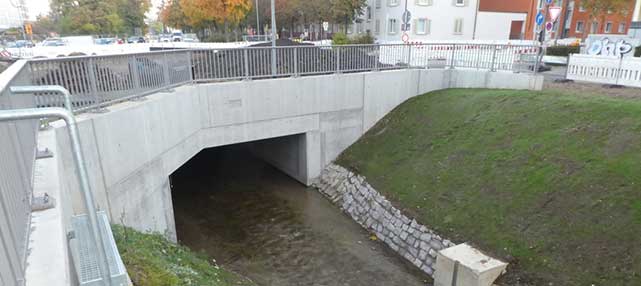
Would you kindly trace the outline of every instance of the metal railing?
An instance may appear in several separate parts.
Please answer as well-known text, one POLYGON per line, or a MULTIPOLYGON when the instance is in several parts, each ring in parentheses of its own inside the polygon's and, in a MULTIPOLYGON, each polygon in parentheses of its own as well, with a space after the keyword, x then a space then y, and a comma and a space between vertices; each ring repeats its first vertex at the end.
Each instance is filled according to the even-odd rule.
MULTIPOLYGON (((37 119, 17 122, 0 122, 0 278, 6 285, 24 285, 24 278, 31 209, 33 186, 32 182, 36 152, 36 139, 39 123, 37 119)), ((9 85, 26 85, 30 83, 30 78, 28 70, 24 68, 25 62, 18 62, 0 75, 0 109, 15 109, 26 108, 35 106, 34 97, 30 95, 10 96, 9 85)))
MULTIPOLYGON (((443 69, 466 68, 496 71, 535 72, 540 60, 539 46, 471 44, 387 44, 381 45, 316 46, 258 47, 218 49, 192 49, 106 56, 89 56, 19 61, 0 75, 0 109, 15 109, 35 107, 64 107, 64 99, 59 93, 41 92, 30 95, 16 95, 9 92, 9 86, 44 85, 59 85, 70 91, 72 109, 76 113, 147 95, 162 90, 189 83, 236 80, 249 80, 267 78, 404 69, 443 69), (272 54, 276 55, 276 68, 272 67, 272 54)), ((23 285, 31 207, 33 168, 35 159, 38 119, 11 123, 0 123, 0 241, 0 277, 10 284, 23 285)))
MULTIPOLYGON (((494 71, 515 71, 522 72, 533 71, 538 62, 539 46, 525 45, 456 44, 387 44, 381 45, 316 46, 306 45, 275 47, 260 47, 213 49, 195 49, 106 56, 75 57, 32 60, 28 62, 33 85, 60 85, 72 92, 74 111, 79 112, 146 95, 164 89, 191 82, 262 79, 266 78, 399 69, 460 68, 484 69, 494 71), (272 49, 276 49, 276 69, 272 68, 272 49)), ((36 96, 38 107, 62 106, 58 95, 41 94, 36 96)))

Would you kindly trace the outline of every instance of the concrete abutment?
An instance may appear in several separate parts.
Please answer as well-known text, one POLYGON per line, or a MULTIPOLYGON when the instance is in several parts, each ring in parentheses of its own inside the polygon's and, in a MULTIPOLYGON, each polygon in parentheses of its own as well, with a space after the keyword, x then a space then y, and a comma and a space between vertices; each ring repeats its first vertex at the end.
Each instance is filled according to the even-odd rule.
MULTIPOLYGON (((175 88, 172 92, 152 94, 144 101, 126 102, 110 107, 109 112, 101 114, 83 114, 78 117, 78 125, 92 188, 100 209, 107 210, 113 223, 121 223, 139 230, 165 233, 169 239, 176 239, 169 176, 181 166, 203 149, 248 142, 252 152, 305 185, 310 185, 318 179, 323 169, 379 120, 397 106, 408 99, 430 91, 456 87, 530 89, 541 89, 543 80, 541 76, 473 70, 398 70, 388 71, 250 81, 187 85, 175 88)), ((59 152, 56 157, 59 164, 62 202, 71 198, 71 203, 64 213, 65 217, 84 212, 77 185, 65 126, 55 124, 56 142, 59 152)))

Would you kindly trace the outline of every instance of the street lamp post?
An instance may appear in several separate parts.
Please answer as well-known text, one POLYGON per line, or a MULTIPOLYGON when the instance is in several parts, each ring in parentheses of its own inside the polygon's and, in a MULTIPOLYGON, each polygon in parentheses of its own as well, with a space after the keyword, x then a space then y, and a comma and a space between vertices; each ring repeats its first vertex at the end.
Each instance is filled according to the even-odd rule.
POLYGON ((276 55, 276 32, 277 26, 276 28, 275 7, 275 0, 271 0, 271 31, 272 51, 271 55, 272 63, 272 76, 276 75, 277 71, 276 62, 277 64, 276 55))

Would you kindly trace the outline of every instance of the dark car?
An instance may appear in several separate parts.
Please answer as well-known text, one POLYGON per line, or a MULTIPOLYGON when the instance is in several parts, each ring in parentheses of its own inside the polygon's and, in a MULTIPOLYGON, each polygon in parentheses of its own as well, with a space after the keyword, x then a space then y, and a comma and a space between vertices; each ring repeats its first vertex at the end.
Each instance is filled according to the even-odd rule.
POLYGON ((139 36, 133 36, 135 37, 130 37, 127 39, 127 43, 144 43, 146 42, 144 38, 139 36))

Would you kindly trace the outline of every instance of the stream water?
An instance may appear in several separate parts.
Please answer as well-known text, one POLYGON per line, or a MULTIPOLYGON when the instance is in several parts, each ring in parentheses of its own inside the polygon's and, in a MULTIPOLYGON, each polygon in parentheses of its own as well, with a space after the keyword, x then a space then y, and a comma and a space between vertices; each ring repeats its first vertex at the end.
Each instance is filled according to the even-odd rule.
POLYGON ((401 258, 380 242, 369 240, 370 235, 317 192, 302 185, 271 166, 256 158, 239 145, 203 151, 179 170, 172 177, 172 192, 178 238, 181 243, 197 251, 204 251, 221 265, 245 276, 260 285, 424 285, 430 278, 401 258))

